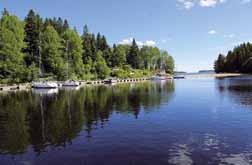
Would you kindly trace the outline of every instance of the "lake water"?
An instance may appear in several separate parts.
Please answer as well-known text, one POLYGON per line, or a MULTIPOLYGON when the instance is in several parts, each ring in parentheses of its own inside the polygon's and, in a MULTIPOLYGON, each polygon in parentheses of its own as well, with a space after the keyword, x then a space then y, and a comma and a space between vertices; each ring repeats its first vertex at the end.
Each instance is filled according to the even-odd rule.
POLYGON ((164 82, 148 82, 132 84, 122 84, 111 86, 92 86, 79 89, 41 90, 26 91, 8 94, 4 93, 0 94, 0 165, 54 165, 58 164, 65 165, 157 165, 177 164, 179 165, 232 164, 247 165, 252 164, 252 78, 246 77, 233 78, 219 79, 210 78, 177 80, 164 82))

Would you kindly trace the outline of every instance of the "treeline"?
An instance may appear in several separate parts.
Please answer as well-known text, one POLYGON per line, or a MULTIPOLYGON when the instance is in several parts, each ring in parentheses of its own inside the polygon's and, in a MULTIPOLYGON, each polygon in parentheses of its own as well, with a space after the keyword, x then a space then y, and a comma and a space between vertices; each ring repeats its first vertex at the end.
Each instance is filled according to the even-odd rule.
POLYGON ((0 20, 0 74, 1 82, 21 82, 32 81, 41 78, 50 78, 59 80, 74 79, 103 79, 108 76, 125 77, 130 77, 145 76, 160 69, 164 69, 168 73, 173 73, 174 65, 174 60, 166 51, 162 51, 155 47, 145 46, 139 47, 134 39, 131 45, 117 45, 115 44, 111 47, 108 43, 105 36, 99 33, 96 35, 90 32, 85 24, 83 34, 79 35, 76 29, 69 26, 68 21, 61 18, 48 18, 42 19, 39 14, 31 10, 23 21, 16 16, 11 14, 5 9, 2 13, 0 20))
POLYGON ((222 54, 219 54, 218 58, 215 62, 214 67, 216 73, 224 73, 222 72, 231 73, 252 73, 252 44, 248 42, 249 43, 245 43, 241 44, 233 49, 233 50, 228 52, 226 56, 222 54))

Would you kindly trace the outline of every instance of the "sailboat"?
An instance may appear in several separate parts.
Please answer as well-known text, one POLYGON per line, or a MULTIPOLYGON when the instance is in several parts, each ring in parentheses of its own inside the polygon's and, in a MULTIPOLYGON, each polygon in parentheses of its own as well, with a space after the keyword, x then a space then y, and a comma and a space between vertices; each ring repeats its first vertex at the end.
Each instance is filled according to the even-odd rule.
POLYGON ((160 73, 156 75, 151 77, 151 80, 165 80, 174 79, 172 77, 167 75, 168 74, 162 73, 160 73))
MULTIPOLYGON (((73 80, 67 80, 61 84, 63 85, 61 86, 66 87, 78 87, 80 84, 80 82, 73 80)), ((68 57, 67 62, 67 79, 69 76, 69 59, 68 46, 69 46, 67 41, 66 51, 67 53, 67 59, 68 57)))
MULTIPOLYGON (((38 81, 36 82, 32 82, 32 88, 43 89, 49 89, 58 88, 58 84, 56 82, 42 81, 38 81)), ((40 45, 39 48, 39 53, 38 51, 39 57, 39 75, 41 76, 42 73, 41 68, 41 58, 40 49, 40 45)))
POLYGON ((49 89, 58 88, 58 84, 55 82, 44 81, 41 81, 37 82, 33 82, 32 84, 32 88, 45 89, 49 89))
POLYGON ((163 61, 163 59, 161 59, 161 63, 160 68, 161 72, 156 75, 151 77, 151 80, 158 80, 156 81, 161 80, 168 80, 173 79, 173 77, 167 74, 166 73, 164 67, 163 69, 163 65, 165 65, 163 61))

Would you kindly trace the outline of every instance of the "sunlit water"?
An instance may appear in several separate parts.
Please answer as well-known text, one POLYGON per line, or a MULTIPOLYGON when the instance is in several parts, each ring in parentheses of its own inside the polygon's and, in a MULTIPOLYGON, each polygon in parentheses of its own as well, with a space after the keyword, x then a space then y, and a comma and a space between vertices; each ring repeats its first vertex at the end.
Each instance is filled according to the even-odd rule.
POLYGON ((236 164, 247 165, 252 164, 252 78, 245 77, 218 79, 209 78, 203 79, 191 79, 162 82, 148 82, 132 84, 123 84, 111 86, 92 86, 79 89, 37 90, 5 94, 0 94, 0 164, 31 165, 120 165, 134 165, 142 164, 146 165, 167 164, 189 165, 194 164, 198 165, 209 164, 236 164))

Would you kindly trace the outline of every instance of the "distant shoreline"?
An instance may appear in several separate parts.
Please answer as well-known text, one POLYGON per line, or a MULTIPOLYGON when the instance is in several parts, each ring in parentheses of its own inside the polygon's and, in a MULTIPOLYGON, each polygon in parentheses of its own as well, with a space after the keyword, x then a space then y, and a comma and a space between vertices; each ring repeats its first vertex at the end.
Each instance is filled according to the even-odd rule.
POLYGON ((185 77, 191 78, 189 77, 195 78, 210 77, 220 78, 231 77, 236 77, 245 75, 247 74, 237 73, 211 73, 209 74, 205 73, 207 74, 202 73, 204 74, 198 73, 200 74, 185 74, 185 77))

